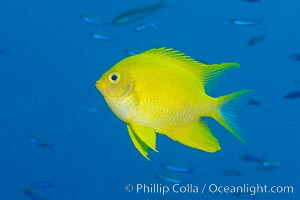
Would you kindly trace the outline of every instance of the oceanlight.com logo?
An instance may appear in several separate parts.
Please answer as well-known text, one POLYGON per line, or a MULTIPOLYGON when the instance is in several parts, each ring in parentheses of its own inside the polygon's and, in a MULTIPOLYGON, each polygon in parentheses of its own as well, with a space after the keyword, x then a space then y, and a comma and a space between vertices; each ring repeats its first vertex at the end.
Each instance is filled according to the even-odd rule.
POLYGON ((168 185, 158 184, 136 184, 134 185, 128 183, 125 187, 125 192, 134 192, 138 194, 158 194, 165 195, 169 193, 180 194, 202 194, 207 193, 216 194, 214 193, 223 194, 234 194, 232 195, 247 197, 254 196, 259 193, 270 194, 294 194, 294 186, 271 186, 258 184, 254 185, 245 184, 241 185, 230 185, 232 186, 227 185, 207 184, 199 185, 191 184, 187 184, 183 185, 179 184, 168 185))
MULTIPOLYGON (((258 184, 254 185, 245 184, 237 186, 226 186, 214 184, 210 184, 208 187, 208 191, 211 193, 225 193, 242 194, 246 194, 254 196, 255 195, 259 193, 267 193, 276 194, 285 193, 289 194, 294 193, 294 187, 292 186, 272 186, 262 185, 258 184)), ((204 188, 206 188, 206 184, 204 184, 204 188)))

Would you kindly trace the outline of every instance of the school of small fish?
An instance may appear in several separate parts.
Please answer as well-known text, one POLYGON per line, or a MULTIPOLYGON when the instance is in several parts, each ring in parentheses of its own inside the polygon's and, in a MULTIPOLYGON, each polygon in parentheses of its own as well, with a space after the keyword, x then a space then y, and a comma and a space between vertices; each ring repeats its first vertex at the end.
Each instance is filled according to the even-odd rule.
MULTIPOLYGON (((177 163, 171 162, 173 163, 165 163, 161 165, 163 172, 157 173, 156 178, 160 181, 171 184, 181 184, 186 182, 178 177, 179 174, 188 174, 192 175, 196 172, 197 165, 193 165, 192 167, 187 167, 177 163)), ((279 162, 265 159, 262 155, 252 154, 243 154, 240 156, 240 160, 246 163, 251 163, 256 164, 256 168, 254 167, 252 168, 254 172, 257 171, 256 173, 262 173, 268 171, 272 171, 282 169, 282 164, 279 162)), ((221 172, 222 176, 227 177, 230 179, 243 179, 248 174, 239 169, 226 169, 221 172)), ((248 192, 244 192, 242 193, 239 192, 231 194, 236 197, 245 198, 255 198, 259 195, 248 192)), ((253 164, 248 164, 251 165, 253 164)))
MULTIPOLYGON (((161 1, 155 4, 138 7, 130 9, 121 13, 115 17, 110 21, 102 23, 97 19, 91 16, 90 16, 83 14, 80 15, 80 19, 84 22, 91 25, 102 28, 104 27, 115 26, 124 25, 136 22, 149 16, 158 10, 162 9, 163 8, 168 7, 165 2, 166 1, 162 0, 161 1)), ((155 24, 150 22, 146 22, 144 23, 139 24, 134 28, 134 32, 138 33, 146 31, 147 30, 156 29, 159 27, 155 24)), ((90 37, 97 40, 108 41, 117 39, 119 37, 113 36, 109 36, 101 33, 95 32, 90 32, 90 37)))
POLYGON ((180 179, 175 176, 174 174, 182 173, 183 174, 192 174, 194 173, 197 166, 189 167, 183 166, 179 164, 175 163, 165 163, 161 165, 162 170, 164 170, 164 172, 158 173, 156 175, 157 179, 164 182, 169 183, 178 184, 182 183, 183 180, 180 179))

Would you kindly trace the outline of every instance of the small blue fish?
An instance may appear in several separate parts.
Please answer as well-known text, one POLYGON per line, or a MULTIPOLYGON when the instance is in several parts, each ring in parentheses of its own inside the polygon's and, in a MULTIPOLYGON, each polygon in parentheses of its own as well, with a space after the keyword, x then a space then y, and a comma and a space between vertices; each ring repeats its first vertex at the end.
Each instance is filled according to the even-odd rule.
POLYGON ((230 176, 235 177, 241 176, 245 175, 241 172, 236 170, 224 170, 222 173, 222 175, 226 176, 230 176))
POLYGON ((115 39, 117 38, 113 37, 102 35, 98 33, 94 32, 92 32, 88 35, 91 35, 89 36, 97 40, 108 41, 110 41, 115 39))
POLYGON ((290 53, 289 58, 295 61, 300 61, 300 53, 293 53, 295 54, 291 54, 290 53))
POLYGON ((261 162, 262 161, 262 157, 261 156, 251 155, 242 155, 240 156, 241 160, 243 160, 249 162, 261 162))
POLYGON ((253 98, 249 100, 248 103, 250 105, 257 106, 261 106, 261 102, 258 100, 253 98))
POLYGON ((101 27, 105 25, 105 23, 101 23, 96 20, 95 18, 89 17, 85 15, 80 15, 80 18, 85 22, 89 24, 94 25, 101 27))
POLYGON ((125 55, 129 56, 135 55, 141 52, 129 49, 125 49, 123 50, 124 54, 127 54, 125 55))
POLYGON ((38 146, 45 148, 47 148, 52 151, 54 150, 53 147, 54 146, 45 141, 41 139, 34 136, 28 136, 27 138, 29 142, 38 146))
POLYGON ((248 43, 248 47, 249 45, 250 47, 255 45, 265 39, 266 35, 265 33, 263 34, 257 35, 249 39, 248 43))
POLYGON ((160 180, 161 180, 172 183, 176 184, 180 184, 181 182, 181 181, 174 177, 164 174, 157 174, 157 178, 160 180))
POLYGON ((260 171, 264 171, 273 170, 281 167, 281 164, 277 162, 271 161, 267 161, 263 160, 265 161, 261 161, 259 165, 258 165, 256 169, 260 171))
POLYGON ((22 190, 23 194, 24 194, 28 197, 32 199, 33 200, 47 200, 47 199, 41 196, 35 192, 29 189, 24 189, 22 190))
POLYGON ((241 26, 253 26, 257 25, 261 23, 261 20, 254 20, 246 19, 242 19, 234 18, 236 19, 232 19, 229 21, 233 24, 241 26))
POLYGON ((195 169, 195 167, 189 168, 177 165, 178 164, 163 164, 162 167, 163 169, 175 172, 188 173, 193 173, 195 169))
POLYGON ((287 99, 291 100, 292 99, 300 98, 300 90, 296 91, 293 91, 287 94, 286 94, 284 98, 287 99))
POLYGON ((158 28, 156 27, 158 26, 152 23, 144 23, 139 25, 133 30, 136 32, 141 32, 147 30, 154 29, 158 28))
POLYGON ((44 189, 54 187, 54 183, 47 181, 39 181, 41 182, 36 182, 32 183, 29 185, 30 189, 36 190, 37 189, 44 189))

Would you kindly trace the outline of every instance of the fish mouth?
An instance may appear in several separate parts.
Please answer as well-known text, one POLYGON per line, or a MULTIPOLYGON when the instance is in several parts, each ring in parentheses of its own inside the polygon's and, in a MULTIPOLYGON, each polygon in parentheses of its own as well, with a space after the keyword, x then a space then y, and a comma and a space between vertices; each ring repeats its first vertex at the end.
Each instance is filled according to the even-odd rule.
POLYGON ((100 81, 98 80, 95 85, 96 87, 100 92, 107 87, 107 84, 102 81, 100 81))

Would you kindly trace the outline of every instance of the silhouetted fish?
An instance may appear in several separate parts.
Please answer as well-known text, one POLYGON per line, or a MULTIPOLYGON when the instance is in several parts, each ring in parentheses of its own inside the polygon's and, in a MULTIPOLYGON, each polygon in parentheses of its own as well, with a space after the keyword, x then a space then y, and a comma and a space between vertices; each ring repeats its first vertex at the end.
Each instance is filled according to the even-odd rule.
POLYGON ((84 15, 80 15, 80 18, 85 22, 89 24, 90 24, 102 27, 104 24, 99 22, 99 21, 94 18, 84 15))
POLYGON ((41 181, 39 182, 35 182, 30 184, 29 187, 34 190, 39 189, 44 189, 54 187, 54 183, 53 183, 49 181, 41 181))
POLYGON ((162 167, 163 169, 175 172, 188 173, 193 173, 195 169, 195 167, 188 168, 186 167, 181 166, 177 164, 173 164, 169 163, 170 164, 163 164, 162 167))
POLYGON ((240 156, 241 160, 242 160, 250 162, 259 162, 263 159, 262 158, 261 156, 253 155, 242 155, 240 156))
POLYGON ((253 26, 257 25, 261 23, 261 20, 256 20, 246 19, 234 18, 236 19, 232 19, 229 21, 233 24, 241 26, 253 26))
POLYGON ((227 176, 233 176, 234 177, 241 176, 245 175, 243 173, 237 170, 224 170, 222 173, 222 175, 227 176))
POLYGON ((41 147, 50 149, 51 151, 55 150, 53 148, 53 145, 50 144, 44 140, 41 139, 34 136, 28 136, 27 138, 29 142, 36 145, 41 147))
POLYGON ((281 167, 281 164, 277 162, 272 161, 268 161, 264 160, 260 162, 256 169, 260 171, 262 171, 273 170, 281 167))
POLYGON ((287 94, 286 94, 284 98, 287 99, 291 100, 292 99, 300 98, 300 90, 296 91, 293 91, 287 94))
POLYGON ((289 58, 295 61, 300 61, 300 53, 293 53, 295 54, 291 54, 290 53, 289 58))
POLYGON ((157 174, 157 178, 164 181, 176 184, 180 184, 181 182, 181 181, 174 177, 169 175, 163 174, 157 174))
POLYGON ((89 36, 93 38, 93 39, 105 41, 110 41, 116 39, 116 37, 107 36, 103 35, 100 34, 95 32, 92 32, 88 35, 91 35, 89 36))
POLYGON ((150 15, 157 10, 164 7, 165 5, 165 1, 163 0, 158 3, 153 5, 145 6, 132 9, 129 10, 119 15, 112 20, 111 24, 117 25, 121 24, 125 24, 133 22, 141 19, 150 15))
POLYGON ((249 45, 250 47, 255 45, 260 42, 264 39, 265 39, 266 35, 265 33, 263 34, 257 35, 249 39, 248 43, 248 47, 249 45))
POLYGON ((41 196, 35 192, 29 189, 24 189, 22 190, 23 194, 24 194, 28 197, 32 199, 33 200, 47 200, 47 199, 41 196))
POLYGON ((261 106, 261 102, 256 99, 253 98, 249 100, 248 103, 250 105, 257 106, 261 106))
POLYGON ((139 25, 133 30, 136 32, 140 32, 151 29, 156 29, 157 27, 155 24, 151 23, 144 23, 139 25))

